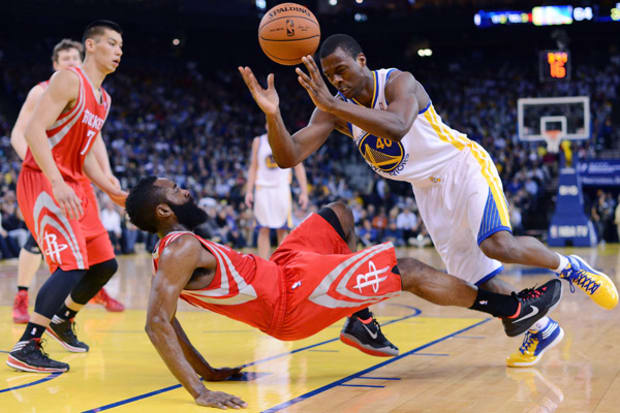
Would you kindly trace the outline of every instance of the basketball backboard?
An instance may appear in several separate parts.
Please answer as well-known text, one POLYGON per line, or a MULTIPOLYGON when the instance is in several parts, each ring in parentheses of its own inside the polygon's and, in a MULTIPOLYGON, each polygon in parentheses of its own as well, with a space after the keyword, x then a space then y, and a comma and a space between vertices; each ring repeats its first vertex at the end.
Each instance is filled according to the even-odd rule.
POLYGON ((546 131, 560 131, 560 139, 579 140, 589 139, 591 135, 590 116, 590 98, 586 96, 574 96, 570 97, 518 98, 518 136, 521 141, 545 141, 546 131))

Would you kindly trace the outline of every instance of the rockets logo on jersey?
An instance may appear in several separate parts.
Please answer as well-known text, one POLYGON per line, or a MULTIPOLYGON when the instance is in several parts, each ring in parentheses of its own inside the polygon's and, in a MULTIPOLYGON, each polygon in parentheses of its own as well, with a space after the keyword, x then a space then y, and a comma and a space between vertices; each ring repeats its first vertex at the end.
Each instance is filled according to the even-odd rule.
POLYGON ((409 158, 405 154, 403 146, 399 141, 395 141, 366 133, 358 140, 358 148, 361 154, 370 166, 375 170, 390 174, 397 173, 400 171, 409 158))

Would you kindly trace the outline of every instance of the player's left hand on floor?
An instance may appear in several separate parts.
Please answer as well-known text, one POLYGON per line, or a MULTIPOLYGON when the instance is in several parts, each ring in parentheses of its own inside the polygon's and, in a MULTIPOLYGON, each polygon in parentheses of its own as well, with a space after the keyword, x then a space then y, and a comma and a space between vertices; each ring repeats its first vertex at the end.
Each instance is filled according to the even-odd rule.
POLYGON ((201 406, 212 407, 222 409, 235 408, 233 409, 245 408, 247 407, 247 403, 238 397, 233 395, 222 392, 214 391, 209 391, 205 389, 206 391, 200 395, 195 399, 196 403, 201 406))

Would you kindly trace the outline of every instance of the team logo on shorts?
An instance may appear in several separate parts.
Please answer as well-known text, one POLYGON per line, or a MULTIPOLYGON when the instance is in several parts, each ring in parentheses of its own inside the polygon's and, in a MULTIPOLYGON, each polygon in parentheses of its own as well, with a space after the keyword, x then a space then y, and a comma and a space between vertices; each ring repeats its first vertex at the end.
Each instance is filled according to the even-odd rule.
POLYGON ((65 250, 69 246, 66 244, 58 244, 57 239, 57 235, 53 233, 46 232, 44 235, 44 241, 47 247, 47 248, 43 253, 50 258, 51 261, 58 264, 62 264, 61 256, 60 253, 65 250))
POLYGON ((371 286, 374 293, 378 292, 380 283, 388 278, 387 276, 380 277, 380 275, 388 271, 389 269, 389 265, 381 269, 377 270, 374 263, 371 259, 368 263, 368 272, 364 274, 357 274, 356 279, 357 284, 352 287, 356 289, 361 293, 364 287, 371 286))
POLYGON ((383 172, 390 172, 397 168, 403 160, 404 156, 404 148, 400 142, 375 136, 370 134, 366 134, 358 141, 358 149, 366 161, 372 166, 383 172))

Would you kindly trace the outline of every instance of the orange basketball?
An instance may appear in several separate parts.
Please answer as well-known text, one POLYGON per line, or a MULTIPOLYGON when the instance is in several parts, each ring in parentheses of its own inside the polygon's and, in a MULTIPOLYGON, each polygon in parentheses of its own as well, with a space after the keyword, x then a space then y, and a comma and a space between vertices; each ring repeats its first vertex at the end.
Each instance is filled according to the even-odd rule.
POLYGON ((311 11, 304 6, 294 3, 283 3, 269 9, 260 21, 258 32, 258 39, 262 50, 271 60, 283 65, 295 65, 301 63, 302 56, 311 55, 316 51, 320 41, 320 29, 318 21, 311 11))

